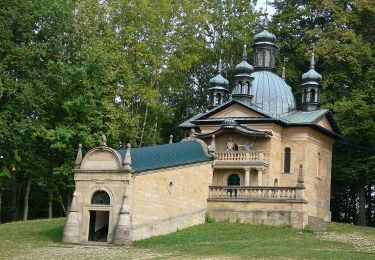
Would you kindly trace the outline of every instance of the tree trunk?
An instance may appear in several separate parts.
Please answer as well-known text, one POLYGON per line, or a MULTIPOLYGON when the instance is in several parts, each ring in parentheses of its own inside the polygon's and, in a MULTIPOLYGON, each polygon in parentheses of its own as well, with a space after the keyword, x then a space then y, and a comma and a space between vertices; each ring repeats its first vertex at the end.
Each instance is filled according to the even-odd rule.
POLYGON ((366 211, 365 206, 366 200, 365 193, 365 189, 363 185, 360 185, 359 188, 359 223, 357 223, 361 226, 366 226, 366 211))
POLYGON ((63 199, 60 192, 58 190, 58 197, 61 207, 63 210, 65 216, 67 216, 67 212, 68 213, 65 206, 63 202, 63 199))
POLYGON ((11 218, 14 222, 17 218, 17 212, 16 214, 17 208, 17 188, 16 177, 16 173, 14 170, 11 175, 12 180, 11 189, 12 198, 11 207, 11 218))
POLYGON ((141 147, 143 142, 144 134, 147 121, 148 113, 148 106, 146 103, 146 109, 144 119, 142 128, 141 133, 140 141, 139 143, 139 147, 141 147))
POLYGON ((48 198, 48 218, 51 219, 52 217, 52 205, 53 207, 52 200, 52 189, 49 189, 48 198))
POLYGON ((48 200, 48 218, 51 219, 53 217, 52 213, 53 205, 53 187, 52 189, 53 185, 53 174, 51 171, 51 175, 49 179, 49 183, 48 200))
POLYGON ((28 217, 29 202, 30 188, 32 180, 31 175, 28 175, 26 187, 24 199, 24 206, 23 217, 23 221, 27 221, 28 217))

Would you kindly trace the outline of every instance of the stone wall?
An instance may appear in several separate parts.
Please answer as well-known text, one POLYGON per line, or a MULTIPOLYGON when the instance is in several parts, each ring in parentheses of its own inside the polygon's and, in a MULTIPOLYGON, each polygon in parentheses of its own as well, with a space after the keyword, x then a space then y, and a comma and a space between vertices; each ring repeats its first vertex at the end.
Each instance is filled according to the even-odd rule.
POLYGON ((216 220, 221 220, 238 221, 246 223, 273 225, 290 225, 295 228, 300 229, 304 228, 308 223, 308 217, 305 202, 283 202, 279 201, 269 202, 259 202, 237 201, 215 201, 209 200, 208 205, 208 214, 216 220))
POLYGON ((327 225, 327 222, 324 221, 320 218, 315 217, 311 216, 309 216, 308 219, 308 225, 311 230, 318 231, 325 230, 327 225))
POLYGON ((207 207, 208 189, 212 182, 212 166, 210 161, 203 163, 172 168, 156 171, 137 174, 131 183, 129 190, 129 202, 132 214, 133 234, 133 240, 143 239, 151 236, 170 233, 182 228, 204 223, 205 213, 207 207))

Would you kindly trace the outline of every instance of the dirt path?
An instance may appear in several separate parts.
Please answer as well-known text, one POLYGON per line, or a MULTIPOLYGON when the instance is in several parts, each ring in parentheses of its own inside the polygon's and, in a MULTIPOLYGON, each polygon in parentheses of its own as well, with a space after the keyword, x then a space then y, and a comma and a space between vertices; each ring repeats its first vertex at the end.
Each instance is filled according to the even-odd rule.
POLYGON ((145 249, 141 249, 130 247, 105 246, 85 245, 65 245, 58 244, 49 246, 35 249, 33 249, 29 254, 11 259, 36 259, 40 260, 49 259, 132 259, 136 260, 151 259, 168 259, 176 257, 178 258, 178 256, 171 253, 164 253, 156 252, 149 250, 145 249))
POLYGON ((358 250, 358 251, 371 253, 375 253, 375 238, 356 233, 346 234, 340 234, 333 232, 319 232, 317 236, 322 239, 333 241, 341 242, 352 246, 358 250))

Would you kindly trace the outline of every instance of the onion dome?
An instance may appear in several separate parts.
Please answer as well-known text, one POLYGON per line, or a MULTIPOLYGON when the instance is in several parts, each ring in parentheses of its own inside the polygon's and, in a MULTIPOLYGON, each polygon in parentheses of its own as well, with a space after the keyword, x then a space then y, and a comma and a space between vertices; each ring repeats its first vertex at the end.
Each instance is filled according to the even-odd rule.
POLYGON ((264 112, 273 116, 281 116, 290 113, 296 109, 296 102, 290 86, 280 77, 276 74, 271 71, 265 70, 257 71, 251 74, 254 78, 252 84, 252 88, 251 92, 253 96, 251 101, 251 105, 253 105, 260 110, 264 112))
POLYGON ((254 36, 255 42, 256 43, 264 42, 273 43, 273 45, 276 41, 276 36, 268 31, 268 23, 267 14, 265 14, 264 24, 264 28, 263 31, 259 33, 254 36))
POLYGON ((232 98, 241 102, 247 105, 250 105, 251 97, 252 99, 251 90, 251 84, 253 80, 252 74, 254 70, 253 66, 248 63, 247 61, 246 42, 244 46, 243 57, 242 62, 237 65, 235 69, 235 85, 232 91, 232 98))
POLYGON ((239 64, 236 65, 235 70, 235 74, 250 74, 254 71, 254 67, 247 62, 247 54, 246 45, 245 43, 244 48, 242 60, 239 64))
POLYGON ((217 75, 209 80, 209 83, 213 86, 218 87, 216 86, 227 87, 229 85, 229 81, 220 74, 217 74, 217 75))
POLYGON ((303 85, 306 84, 314 84, 319 85, 320 81, 321 83, 322 78, 321 74, 318 73, 315 69, 315 58, 314 51, 312 51, 310 64, 310 68, 308 72, 304 73, 302 76, 303 85))
POLYGON ((210 110, 216 107, 221 105, 225 102, 226 102, 228 98, 228 94, 229 90, 227 88, 229 84, 228 80, 222 76, 222 61, 220 57, 218 68, 218 73, 215 77, 211 78, 209 82, 211 86, 208 90, 209 101, 208 104, 208 109, 210 110))
POLYGON ((251 74, 254 70, 253 66, 249 64, 246 60, 245 60, 240 63, 236 65, 235 69, 235 73, 238 74, 251 74))
POLYGON ((309 71, 302 75, 302 94, 301 111, 315 111, 320 109, 321 102, 320 101, 320 84, 322 77, 315 69, 315 60, 314 47, 313 45, 311 56, 310 67, 309 71))
POLYGON ((276 36, 268 31, 268 24, 267 13, 265 13, 264 22, 264 27, 263 31, 255 35, 254 52, 254 67, 256 71, 263 70, 268 70, 275 71, 275 66, 276 54, 278 47, 275 43, 276 41, 276 36))
POLYGON ((219 86, 223 87, 227 87, 229 85, 229 81, 225 78, 223 77, 221 73, 222 73, 222 62, 221 57, 219 62, 218 69, 218 74, 214 77, 209 80, 209 82, 212 86, 213 87, 219 86))
POLYGON ((255 42, 256 43, 262 42, 266 42, 275 43, 276 41, 276 36, 268 31, 269 30, 265 29, 263 31, 259 33, 254 36, 255 42))

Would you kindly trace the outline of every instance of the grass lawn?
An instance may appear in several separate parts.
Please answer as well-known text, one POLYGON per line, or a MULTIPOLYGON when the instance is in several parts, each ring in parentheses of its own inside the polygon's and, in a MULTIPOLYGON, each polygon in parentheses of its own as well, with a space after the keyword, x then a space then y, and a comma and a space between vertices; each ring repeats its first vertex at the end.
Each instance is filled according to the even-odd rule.
POLYGON ((122 258, 131 259, 189 259, 193 258, 228 259, 262 258, 279 259, 375 259, 375 228, 363 228, 345 224, 331 223, 325 232, 298 231, 288 227, 275 227, 226 222, 210 223, 182 230, 171 234, 134 242, 132 246, 119 247, 115 246, 69 245, 61 242, 62 232, 65 219, 61 218, 50 220, 40 220, 24 222, 18 222, 0 225, 0 259, 104 259, 118 259, 122 258))

